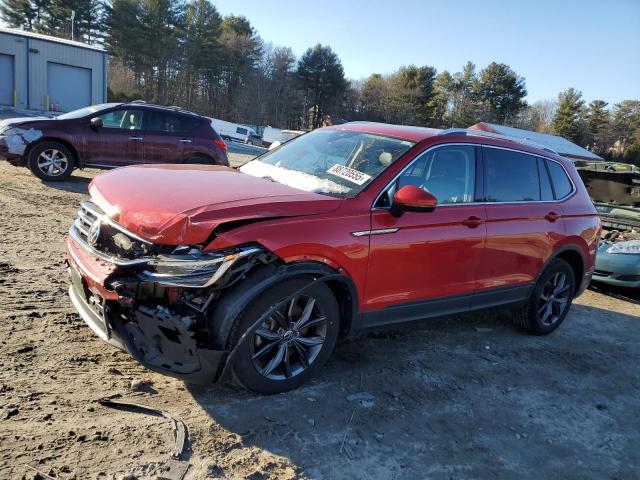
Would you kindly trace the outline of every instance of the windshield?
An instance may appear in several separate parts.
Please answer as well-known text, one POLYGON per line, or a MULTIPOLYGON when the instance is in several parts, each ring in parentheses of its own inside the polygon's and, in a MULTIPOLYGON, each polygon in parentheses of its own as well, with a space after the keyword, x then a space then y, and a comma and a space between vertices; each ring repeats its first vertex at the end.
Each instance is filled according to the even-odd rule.
POLYGON ((331 129, 319 129, 289 142, 242 166, 240 171, 255 176, 265 178, 303 190, 343 197, 352 197, 358 194, 390 165, 415 144, 413 142, 366 133, 331 129))
POLYGON ((69 119, 76 119, 81 118, 112 107, 120 105, 116 103, 104 103, 106 104, 101 104, 89 106, 79 109, 68 112, 57 116, 56 119, 64 120, 69 119))

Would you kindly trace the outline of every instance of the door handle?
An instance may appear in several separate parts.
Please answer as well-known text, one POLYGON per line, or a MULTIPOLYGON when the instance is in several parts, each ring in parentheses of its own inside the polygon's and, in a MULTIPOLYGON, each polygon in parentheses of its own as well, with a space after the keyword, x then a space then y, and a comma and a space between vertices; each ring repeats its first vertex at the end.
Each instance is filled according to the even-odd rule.
POLYGON ((545 214, 545 219, 549 221, 550 222, 555 222, 560 216, 560 215, 554 212, 549 212, 546 216, 545 214))
POLYGON ((129 140, 136 141, 142 141, 143 139, 143 137, 136 136, 133 136, 129 137, 129 140))
POLYGON ((484 221, 480 218, 475 216, 471 216, 466 219, 462 221, 462 224, 470 228, 475 228, 482 224, 483 222, 484 221))
POLYGON ((192 140, 188 139, 180 139, 179 142, 184 143, 192 143, 192 140))

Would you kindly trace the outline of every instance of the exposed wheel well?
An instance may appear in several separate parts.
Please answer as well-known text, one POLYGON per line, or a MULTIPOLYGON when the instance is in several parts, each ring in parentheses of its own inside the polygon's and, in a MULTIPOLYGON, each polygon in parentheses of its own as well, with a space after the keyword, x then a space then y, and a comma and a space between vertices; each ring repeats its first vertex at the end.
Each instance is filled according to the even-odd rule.
POLYGON ((68 142, 64 140, 58 138, 52 137, 42 137, 28 146, 24 154, 24 158, 28 160, 32 150, 38 145, 45 142, 56 142, 61 144, 68 148, 74 157, 76 168, 82 168, 79 154, 74 146, 68 142))
POLYGON ((555 258, 559 258, 567 262, 571 267, 573 271, 576 283, 576 288, 578 289, 582 280, 584 273, 584 262, 582 256, 577 251, 573 250, 564 250, 558 254, 555 258))
POLYGON ((311 281, 323 276, 334 275, 334 277, 325 281, 334 295, 339 306, 341 319, 340 332, 341 336, 346 335, 352 327, 352 323, 357 313, 357 294, 355 285, 349 277, 342 275, 338 277, 336 271, 323 264, 312 262, 302 262, 285 265, 275 262, 251 270, 243 281, 233 286, 222 296, 208 316, 208 326, 210 330, 212 345, 216 348, 224 348, 237 318, 241 311, 258 295, 275 284, 291 278, 306 277, 311 281))
POLYGON ((351 329, 354 315, 354 308, 356 300, 353 296, 352 292, 348 285, 344 282, 339 280, 328 280, 326 283, 331 290, 338 303, 340 312, 340 336, 342 337, 347 335, 351 329))

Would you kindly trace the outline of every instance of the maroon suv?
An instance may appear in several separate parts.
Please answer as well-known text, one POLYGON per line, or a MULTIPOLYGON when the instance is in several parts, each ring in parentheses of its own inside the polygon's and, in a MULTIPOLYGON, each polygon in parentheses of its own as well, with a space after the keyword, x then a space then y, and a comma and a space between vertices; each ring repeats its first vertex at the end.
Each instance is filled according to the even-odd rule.
POLYGON ((143 163, 186 163, 228 165, 226 145, 212 127, 209 119, 176 107, 165 107, 139 102, 125 103, 110 103, 91 106, 60 115, 54 118, 38 117, 16 118, 0 121, 0 157, 17 166, 28 166, 35 175, 44 180, 62 180, 69 176, 74 169, 87 167, 110 168, 143 163))

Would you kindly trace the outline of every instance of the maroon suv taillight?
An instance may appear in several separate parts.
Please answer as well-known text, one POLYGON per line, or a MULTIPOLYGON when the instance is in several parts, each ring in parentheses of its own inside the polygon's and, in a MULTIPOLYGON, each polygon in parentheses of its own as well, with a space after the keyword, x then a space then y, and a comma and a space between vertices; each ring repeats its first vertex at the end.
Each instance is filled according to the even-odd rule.
POLYGON ((228 150, 227 149, 227 146, 225 142, 221 139, 220 140, 219 138, 214 140, 214 143, 224 151, 228 150))

